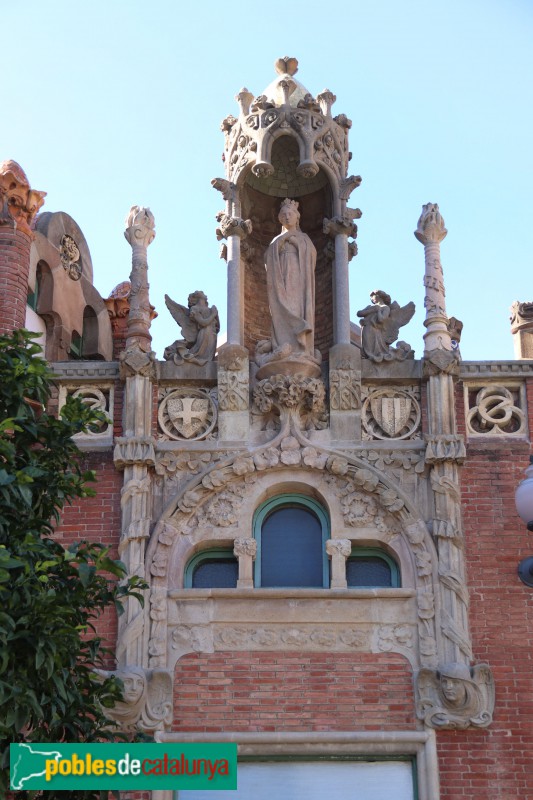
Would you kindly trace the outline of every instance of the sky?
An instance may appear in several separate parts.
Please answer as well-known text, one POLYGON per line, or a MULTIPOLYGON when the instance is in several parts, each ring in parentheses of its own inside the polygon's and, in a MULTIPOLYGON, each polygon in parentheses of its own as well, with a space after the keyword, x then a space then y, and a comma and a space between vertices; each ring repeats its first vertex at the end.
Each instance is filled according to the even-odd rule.
POLYGON ((0 0, 3 66, 0 87, 0 161, 11 158, 21 163, 33 188, 48 192, 43 211, 66 211, 82 229, 92 254, 95 286, 104 297, 131 272, 131 250, 123 235, 125 217, 133 204, 151 207, 156 223, 156 238, 148 250, 150 297, 160 316, 152 324, 153 346, 159 357, 180 332, 163 303, 165 293, 184 305, 190 292, 201 288, 219 309, 223 331, 226 324, 226 264, 219 258, 215 214, 223 207, 222 196, 209 185, 213 177, 223 177, 221 119, 239 109, 234 97, 244 85, 256 96, 275 78, 274 60, 291 55, 299 60, 298 80, 315 96, 327 87, 338 97, 332 113, 344 113, 354 122, 350 131, 351 171, 364 179, 349 201, 360 209, 358 255, 350 265, 350 318, 368 303, 371 289, 382 288, 402 305, 413 299, 418 311, 400 335, 422 356, 424 251, 413 235, 423 203, 438 202, 449 233, 441 247, 448 314, 464 321, 461 351, 464 360, 505 360, 514 358, 508 308, 515 299, 532 301, 533 69, 533 3, 529 0, 446 0, 445 4, 416 0, 353 0, 332 6, 316 0, 228 4, 209 0, 187 5, 173 1, 63 0, 12 2, 0 0))

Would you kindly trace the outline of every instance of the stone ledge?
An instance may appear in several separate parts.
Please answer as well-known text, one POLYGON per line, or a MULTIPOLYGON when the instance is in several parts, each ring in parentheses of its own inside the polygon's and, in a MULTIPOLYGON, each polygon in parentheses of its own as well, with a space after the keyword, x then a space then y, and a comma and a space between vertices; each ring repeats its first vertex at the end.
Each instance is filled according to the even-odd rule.
POLYGON ((69 361, 65 362, 52 362, 50 365, 56 379, 61 381, 100 382, 103 380, 109 381, 118 379, 119 375, 119 363, 115 361, 110 362, 100 361, 69 361))

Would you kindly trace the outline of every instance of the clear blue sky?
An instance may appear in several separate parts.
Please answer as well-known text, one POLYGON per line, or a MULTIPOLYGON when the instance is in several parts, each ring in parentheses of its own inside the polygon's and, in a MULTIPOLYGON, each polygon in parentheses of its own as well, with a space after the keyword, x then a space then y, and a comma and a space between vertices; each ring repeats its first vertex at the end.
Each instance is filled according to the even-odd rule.
POLYGON ((448 313, 465 321, 461 350, 464 359, 513 359, 508 309, 513 299, 532 300, 533 70, 533 4, 528 0, 449 0, 437 4, 419 0, 328 3, 319 2, 221 3, 207 0, 186 6, 167 0, 26 1, 18 3, 1 2, 3 68, 0 86, 0 159, 13 158, 23 166, 33 188, 49 192, 43 210, 69 212, 83 229, 92 254, 96 287, 104 297, 130 273, 130 249, 123 235, 125 217, 132 204, 148 205, 155 215, 157 235, 149 250, 151 298, 160 315, 151 327, 158 356, 180 334, 164 305, 164 292, 183 304, 191 290, 203 289, 220 310, 223 329, 226 321, 225 263, 219 260, 214 215, 223 206, 209 179, 223 176, 221 119, 238 108, 233 96, 244 86, 257 95, 273 80, 275 58, 286 55, 299 58, 298 79, 315 95, 327 87, 337 95, 334 113, 345 113, 354 121, 351 132, 352 170, 364 178, 349 202, 364 211, 359 224, 359 255, 351 262, 351 308, 353 321, 374 287, 386 290, 402 304, 414 299, 418 313, 401 335, 422 355, 423 249, 412 235, 423 203, 438 202, 449 232, 442 246, 448 313))

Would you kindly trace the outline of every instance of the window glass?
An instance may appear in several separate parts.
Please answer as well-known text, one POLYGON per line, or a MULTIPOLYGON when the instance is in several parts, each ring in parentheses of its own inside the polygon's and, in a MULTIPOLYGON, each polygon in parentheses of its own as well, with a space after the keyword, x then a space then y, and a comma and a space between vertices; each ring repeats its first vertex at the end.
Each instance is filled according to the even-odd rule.
POLYGON ((391 588, 400 586, 398 566, 391 557, 377 549, 362 549, 354 548, 346 563, 346 574, 348 587, 357 588, 391 588))
POLYGON ((309 587, 325 588, 329 586, 328 563, 325 547, 329 534, 329 520, 324 508, 312 498, 297 494, 289 494, 276 497, 264 503, 256 512, 254 519, 254 536, 257 541, 257 553, 254 583, 256 587, 304 588, 309 587))
POLYGON ((317 517, 312 511, 300 506, 287 506, 275 510, 269 514, 263 523, 261 533, 261 586, 266 587, 282 586, 287 587, 323 587, 323 566, 322 527, 317 517))
POLYGON ((219 548, 217 549, 210 549, 199 553, 190 560, 185 571, 185 588, 236 588, 238 577, 238 562, 230 548, 219 548))

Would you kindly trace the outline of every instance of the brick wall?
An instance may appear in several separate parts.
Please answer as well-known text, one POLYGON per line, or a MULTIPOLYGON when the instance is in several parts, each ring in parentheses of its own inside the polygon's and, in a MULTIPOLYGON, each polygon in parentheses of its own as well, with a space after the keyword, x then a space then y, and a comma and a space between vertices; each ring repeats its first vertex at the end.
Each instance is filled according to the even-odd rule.
MULTIPOLYGON (((482 797, 488 800, 510 800, 532 796, 531 779, 533 768, 533 590, 522 584, 517 575, 517 563, 527 555, 533 554, 533 538, 517 516, 514 504, 514 493, 528 463, 529 447, 527 441, 500 442, 493 439, 472 442, 467 445, 467 460, 462 472, 463 518, 466 541, 466 560, 470 597, 470 621, 475 663, 488 662, 493 672, 496 688, 496 704, 493 722, 488 729, 438 733, 438 749, 441 772, 441 800, 458 800, 482 797)), ((464 427, 463 398, 459 389, 457 400, 460 429, 464 427)), ((529 408, 533 410, 532 384, 529 388, 529 408)))
POLYGON ((29 233, 25 233, 19 229, 7 225, 0 227, 0 333, 10 334, 13 330, 24 326, 26 311, 31 240, 29 233))
POLYGON ((395 654, 283 653, 275 652, 222 652, 213 654, 190 654, 181 658, 175 668, 174 730, 210 732, 227 730, 240 731, 307 731, 411 729, 415 727, 412 677, 410 665, 402 656, 395 654))

